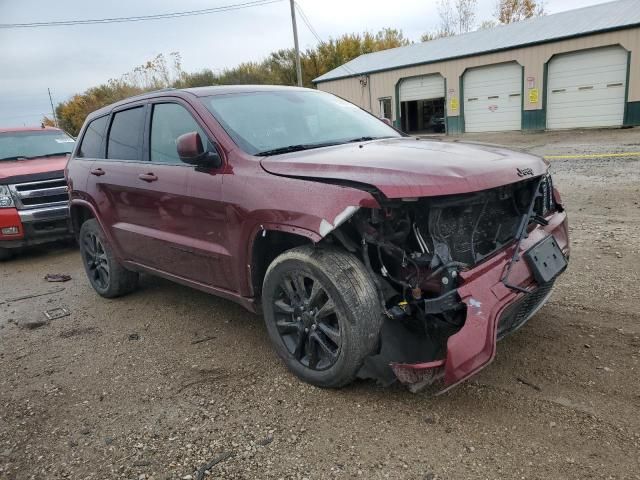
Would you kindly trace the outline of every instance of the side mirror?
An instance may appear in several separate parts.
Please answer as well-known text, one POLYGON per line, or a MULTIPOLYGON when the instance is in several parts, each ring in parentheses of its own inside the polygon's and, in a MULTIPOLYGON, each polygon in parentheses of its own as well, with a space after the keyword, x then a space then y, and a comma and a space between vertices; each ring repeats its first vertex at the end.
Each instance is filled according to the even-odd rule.
POLYGON ((380 120, 390 126, 392 126, 392 123, 390 119, 385 117, 381 117, 383 118, 380 118, 380 120))
POLYGON ((201 167, 218 168, 222 165, 222 160, 217 152, 205 151, 202 140, 199 134, 195 131, 186 133, 178 137, 177 142, 177 152, 180 159, 185 163, 201 167))

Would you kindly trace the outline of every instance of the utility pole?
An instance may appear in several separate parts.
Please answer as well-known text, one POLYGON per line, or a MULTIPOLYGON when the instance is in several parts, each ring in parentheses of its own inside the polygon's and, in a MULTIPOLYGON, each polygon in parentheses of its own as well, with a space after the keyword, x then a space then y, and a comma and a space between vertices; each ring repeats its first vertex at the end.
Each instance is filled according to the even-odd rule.
POLYGON ((51 91, 50 93, 50 88, 48 88, 48 92, 51 106, 52 109, 53 119, 56 127, 60 126, 58 124, 58 123, 55 111, 52 100, 51 91))
POLYGON ((302 87, 302 76, 300 56, 298 37, 296 21, 295 8, 295 0, 290 0, 290 4, 292 21, 293 32, 295 49, 296 60, 297 82, 298 86, 302 87))

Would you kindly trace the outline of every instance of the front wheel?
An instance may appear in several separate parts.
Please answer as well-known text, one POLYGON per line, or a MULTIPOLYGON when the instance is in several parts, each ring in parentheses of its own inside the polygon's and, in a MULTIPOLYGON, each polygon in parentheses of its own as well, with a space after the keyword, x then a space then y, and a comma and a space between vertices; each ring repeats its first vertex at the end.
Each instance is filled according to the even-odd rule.
POLYGON ((4 248, 0 248, 0 261, 4 261, 10 259, 12 256, 12 251, 9 249, 4 248))
POLYGON ((291 371, 306 382, 323 387, 341 387, 353 381, 365 358, 373 352, 377 346, 383 318, 376 288, 370 275, 360 261, 350 253, 335 249, 305 246, 290 250, 276 258, 267 270, 262 291, 263 311, 268 332, 276 351, 291 371))
POLYGON ((98 294, 107 298, 112 298, 124 295, 136 289, 138 280, 138 273, 127 270, 116 259, 98 222, 94 219, 90 219, 82 224, 79 235, 80 251, 87 276, 91 284, 98 294))

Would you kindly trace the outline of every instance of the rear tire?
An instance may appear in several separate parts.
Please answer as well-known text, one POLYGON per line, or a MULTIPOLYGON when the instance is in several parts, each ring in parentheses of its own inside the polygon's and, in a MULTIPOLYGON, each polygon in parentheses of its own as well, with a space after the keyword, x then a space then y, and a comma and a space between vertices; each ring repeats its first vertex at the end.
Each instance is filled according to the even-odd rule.
POLYGON ((98 294, 106 298, 112 298, 124 295, 133 291, 137 288, 139 276, 137 272, 130 271, 123 267, 116 259, 98 222, 94 219, 90 219, 82 224, 79 235, 79 242, 81 255, 86 274, 91 284, 98 294))
POLYGON ((262 294, 263 311, 268 332, 276 351, 291 371, 304 381, 320 387, 341 387, 353 381, 365 358, 373 352, 378 345, 383 318, 375 285, 368 271, 354 255, 337 249, 303 246, 288 251, 277 257, 268 268, 264 280, 262 294))

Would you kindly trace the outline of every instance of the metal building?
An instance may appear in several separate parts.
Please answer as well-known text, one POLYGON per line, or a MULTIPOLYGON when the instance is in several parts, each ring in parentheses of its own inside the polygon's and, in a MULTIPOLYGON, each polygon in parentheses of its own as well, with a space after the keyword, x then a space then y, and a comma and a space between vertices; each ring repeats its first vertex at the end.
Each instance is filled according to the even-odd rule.
POLYGON ((620 0, 460 35, 363 55, 315 79, 318 89, 336 94, 378 115, 390 118, 396 126, 409 133, 445 130, 450 133, 496 131, 558 129, 640 125, 640 0, 620 0))

